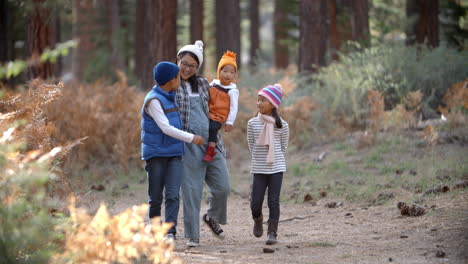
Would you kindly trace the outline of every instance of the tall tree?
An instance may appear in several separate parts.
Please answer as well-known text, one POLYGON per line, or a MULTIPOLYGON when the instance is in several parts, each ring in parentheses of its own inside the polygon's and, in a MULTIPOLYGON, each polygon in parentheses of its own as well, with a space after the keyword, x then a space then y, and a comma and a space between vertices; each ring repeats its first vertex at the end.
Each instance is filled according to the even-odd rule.
MULTIPOLYGON (((33 0, 33 10, 31 16, 29 16, 28 31, 28 36, 27 34, 29 52, 33 58, 39 60, 39 56, 48 48, 52 49, 56 43, 54 27, 51 23, 51 11, 45 4, 45 0, 33 0)), ((46 79, 54 75, 54 70, 53 65, 49 62, 44 63, 39 63, 35 64, 29 68, 29 78, 39 78, 46 79)))
POLYGON ((204 1, 202 0, 191 0, 190 3, 191 14, 190 17, 190 37, 191 43, 193 43, 197 40, 203 40, 203 23, 204 11, 203 13, 204 7, 204 1))
POLYGON ((96 45, 92 38, 93 35, 96 31, 94 0, 74 0, 72 8, 73 18, 73 32, 74 38, 78 40, 78 45, 73 54, 73 60, 72 69, 74 77, 75 78, 80 80, 84 78, 85 72, 92 58, 93 58, 96 45))
POLYGON ((369 17, 369 9, 368 0, 353 0, 352 5, 353 9, 352 30, 353 40, 358 41, 362 45, 366 47, 370 45, 369 17))
POLYGON ((421 44, 426 43, 431 47, 437 47, 439 44, 439 23, 438 19, 439 9, 439 0, 407 0, 406 4, 406 9, 407 15, 410 20, 415 20, 414 25, 408 30, 407 35, 407 44, 411 45, 412 44, 417 43, 421 44))
POLYGON ((249 63, 253 66, 256 62, 260 46, 260 41, 259 30, 260 26, 259 21, 259 0, 250 0, 249 16, 250 20, 250 59, 249 63))
POLYGON ((327 0, 317 0, 313 1, 307 0, 300 0, 299 17, 300 15, 300 32, 299 55, 299 72, 316 72, 318 66, 324 66, 326 63, 325 59, 328 36, 327 13, 327 0))
POLYGON ((289 51, 287 42, 288 38, 288 31, 287 27, 288 15, 286 7, 286 1, 282 0, 275 0, 274 7, 273 21, 274 25, 274 42, 275 64, 276 69, 282 69, 286 68, 289 64, 289 51))
POLYGON ((154 82, 152 72, 153 67, 160 61, 174 61, 176 54, 176 25, 177 1, 153 0, 139 0, 144 3, 137 3, 137 15, 142 15, 142 18, 137 16, 136 27, 137 32, 136 37, 136 42, 137 49, 143 48, 142 51, 137 52, 136 63, 141 62, 137 75, 140 80, 142 89, 146 90, 153 86, 154 82), (140 25, 144 25, 144 31, 138 31, 140 25), (138 8, 145 8, 142 10, 138 8), (143 20, 138 20, 143 18, 143 20))
POLYGON ((237 55, 237 61, 238 69, 240 66, 241 51, 240 36, 240 5, 239 0, 217 0, 215 4, 216 22, 216 57, 218 62, 226 50, 234 51, 237 55))

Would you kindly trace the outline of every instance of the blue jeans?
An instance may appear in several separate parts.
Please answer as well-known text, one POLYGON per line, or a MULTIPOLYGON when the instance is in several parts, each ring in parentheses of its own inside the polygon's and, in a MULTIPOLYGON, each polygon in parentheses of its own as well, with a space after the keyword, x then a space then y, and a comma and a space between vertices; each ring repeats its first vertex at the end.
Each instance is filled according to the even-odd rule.
POLYGON ((174 224, 168 233, 176 234, 176 230, 179 207, 179 192, 183 175, 183 168, 182 157, 179 156, 175 157, 155 157, 148 160, 145 169, 147 172, 148 180, 149 210, 149 218, 157 217, 161 216, 161 206, 163 199, 163 191, 164 189, 165 201, 165 222, 170 222, 174 224))
POLYGON ((268 197, 269 219, 275 220, 279 220, 280 212, 280 206, 279 201, 281 188, 282 184, 283 172, 280 172, 272 174, 253 174, 253 184, 251 197, 251 201, 250 205, 253 217, 256 218, 260 217, 262 214, 262 207, 266 190, 268 187, 268 197))

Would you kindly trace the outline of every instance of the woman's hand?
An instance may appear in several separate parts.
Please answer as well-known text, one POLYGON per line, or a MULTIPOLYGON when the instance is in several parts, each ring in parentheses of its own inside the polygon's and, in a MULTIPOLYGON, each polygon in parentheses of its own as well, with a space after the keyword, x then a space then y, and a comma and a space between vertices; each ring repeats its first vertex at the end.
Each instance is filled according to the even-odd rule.
POLYGON ((225 127, 225 132, 230 132, 232 130, 233 126, 231 125, 226 124, 224 127, 225 127))
POLYGON ((192 142, 193 143, 198 145, 202 145, 204 143, 204 139, 200 136, 196 135, 194 135, 192 142))

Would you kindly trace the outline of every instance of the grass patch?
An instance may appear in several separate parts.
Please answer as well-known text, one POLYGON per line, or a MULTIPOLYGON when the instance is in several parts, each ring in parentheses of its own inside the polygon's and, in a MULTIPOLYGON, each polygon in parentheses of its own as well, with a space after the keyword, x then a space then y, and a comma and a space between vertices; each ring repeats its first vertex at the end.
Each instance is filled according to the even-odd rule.
MULTIPOLYGON (((328 197, 348 200, 355 202, 375 200, 379 193, 386 192, 413 194, 415 197, 433 186, 444 184, 450 187, 457 182, 465 178, 468 173, 468 157, 467 152, 462 146, 455 144, 442 144, 431 147, 421 147, 414 143, 415 137, 408 137, 401 135, 394 136, 390 135, 385 138, 379 143, 362 150, 356 150, 352 159, 346 159, 346 153, 352 149, 350 145, 342 142, 333 144, 333 149, 322 162, 294 163, 289 166, 287 173, 295 177, 296 184, 292 188, 299 198, 308 193, 314 197, 319 197, 318 192, 322 190, 326 191, 328 197)), ((295 199, 300 203, 303 199, 295 199)), ((288 193, 288 189, 283 193, 288 193)))
POLYGON ((324 241, 321 241, 317 242, 311 242, 305 245, 308 247, 336 247, 336 244, 329 242, 324 241))

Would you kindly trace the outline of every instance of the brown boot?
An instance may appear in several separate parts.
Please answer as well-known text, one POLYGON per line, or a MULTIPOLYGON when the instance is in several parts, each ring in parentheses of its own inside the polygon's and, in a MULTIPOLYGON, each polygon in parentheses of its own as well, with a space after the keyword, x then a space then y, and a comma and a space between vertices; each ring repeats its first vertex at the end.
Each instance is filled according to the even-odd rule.
POLYGON ((269 219, 268 222, 268 229, 266 245, 272 245, 277 243, 277 238, 278 220, 269 219))
POLYGON ((208 145, 206 149, 205 156, 204 154, 203 161, 209 162, 213 161, 213 159, 216 154, 215 148, 214 146, 210 146, 208 145))
POLYGON ((263 234, 263 215, 261 215, 257 218, 253 218, 254 222, 253 233, 255 237, 261 237, 263 234))

